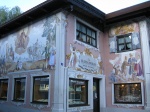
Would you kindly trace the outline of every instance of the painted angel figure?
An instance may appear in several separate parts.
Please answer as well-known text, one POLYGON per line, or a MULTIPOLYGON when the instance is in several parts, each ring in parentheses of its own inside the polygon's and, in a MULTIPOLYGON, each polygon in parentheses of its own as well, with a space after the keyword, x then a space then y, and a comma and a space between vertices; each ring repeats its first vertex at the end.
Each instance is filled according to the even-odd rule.
POLYGON ((55 65, 55 61, 56 49, 54 45, 51 46, 53 47, 51 47, 49 52, 50 54, 49 59, 49 63, 50 69, 54 69, 55 65))
POLYGON ((71 67, 73 67, 74 65, 75 53, 75 48, 71 45, 73 44, 70 44, 70 48, 71 54, 69 62, 69 67, 73 66, 71 67))

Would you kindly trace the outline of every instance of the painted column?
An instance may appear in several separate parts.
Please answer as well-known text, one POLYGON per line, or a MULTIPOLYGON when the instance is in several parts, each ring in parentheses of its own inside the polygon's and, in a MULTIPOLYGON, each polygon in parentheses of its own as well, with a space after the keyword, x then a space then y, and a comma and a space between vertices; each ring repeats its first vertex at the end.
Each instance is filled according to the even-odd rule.
POLYGON ((139 22, 140 29, 141 41, 142 52, 143 62, 144 73, 145 79, 145 94, 146 98, 145 96, 146 101, 145 108, 146 110, 150 110, 150 51, 149 40, 148 33, 147 24, 146 20, 144 21, 139 22))
POLYGON ((65 32, 66 22, 66 18, 64 14, 63 13, 59 13, 56 15, 59 19, 59 21, 56 26, 56 66, 54 80, 54 101, 52 109, 52 112, 64 112, 64 107, 65 109, 64 105, 65 101, 64 96, 64 91, 65 91, 64 89, 65 85, 64 81, 65 75, 64 71, 65 55, 65 37, 66 33, 65 35, 66 30, 65 32))

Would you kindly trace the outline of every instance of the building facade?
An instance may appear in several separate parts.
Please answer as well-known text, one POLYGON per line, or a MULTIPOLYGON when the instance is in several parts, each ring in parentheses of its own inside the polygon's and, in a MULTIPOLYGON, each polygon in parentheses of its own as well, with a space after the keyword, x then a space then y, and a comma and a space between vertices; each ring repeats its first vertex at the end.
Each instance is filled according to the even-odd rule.
MULTIPOLYGON (((94 7, 84 1, 64 0, 53 0, 51 1, 47 1, 21 15, 12 21, 0 26, 0 88, 0 111, 3 112, 60 112, 114 112, 118 111, 143 112, 150 112, 150 93, 149 89, 150 81, 150 67, 149 63, 150 51, 149 41, 150 33, 149 35, 150 26, 149 15, 144 13, 149 11, 149 5, 130 11, 134 14, 129 13, 126 19, 126 13, 121 13, 122 17, 121 19, 119 14, 112 16, 110 14, 106 15, 94 7), (136 12, 138 10, 138 15, 136 12)), ((149 2, 144 4, 150 4, 149 2)))

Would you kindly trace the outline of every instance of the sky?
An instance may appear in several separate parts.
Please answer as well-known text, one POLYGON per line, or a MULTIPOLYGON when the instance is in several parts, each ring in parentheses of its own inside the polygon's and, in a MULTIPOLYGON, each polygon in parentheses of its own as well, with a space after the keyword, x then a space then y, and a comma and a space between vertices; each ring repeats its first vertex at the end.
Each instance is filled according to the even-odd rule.
MULTIPOLYGON (((84 0, 86 1, 97 8, 103 12, 107 14, 108 13, 114 12, 114 11, 122 9, 128 7, 133 6, 133 5, 141 3, 146 1, 150 1, 150 0, 84 0)), ((5 6, 11 9, 11 8, 15 6, 19 6, 20 7, 22 12, 24 12, 41 3, 47 0, 0 0, 0 6, 5 6)))

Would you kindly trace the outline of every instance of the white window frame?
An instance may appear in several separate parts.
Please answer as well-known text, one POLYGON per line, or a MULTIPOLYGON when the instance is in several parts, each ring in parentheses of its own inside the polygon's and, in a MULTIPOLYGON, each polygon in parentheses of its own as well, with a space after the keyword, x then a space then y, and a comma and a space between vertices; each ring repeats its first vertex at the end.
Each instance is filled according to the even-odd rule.
MULTIPOLYGON (((51 84, 50 86, 51 82, 51 75, 49 73, 43 72, 40 74, 32 73, 31 76, 31 82, 30 86, 31 84, 30 88, 31 92, 30 90, 30 104, 34 104, 36 103, 31 103, 33 102, 32 98, 33 100, 33 78, 36 77, 40 77, 41 75, 41 77, 45 76, 49 76, 49 84, 48 97, 48 102, 47 106, 50 106, 50 94, 51 84)), ((46 104, 38 103, 40 104, 36 104, 38 105, 44 105, 46 104)))
MULTIPOLYGON (((27 87, 27 75, 19 74, 13 74, 12 87, 12 92, 11 101, 14 102, 15 102, 14 99, 14 93, 15 81, 14 82, 15 78, 25 78, 25 93, 24 102, 20 102, 18 101, 20 103, 26 103, 26 99, 27 87)), ((16 101, 16 103, 17 103, 17 102, 16 101)))
POLYGON ((76 41, 79 43, 81 43, 85 45, 86 46, 93 48, 99 49, 99 45, 100 47, 99 42, 99 38, 97 37, 101 36, 98 34, 100 34, 100 30, 99 30, 88 23, 83 20, 79 18, 75 17, 75 29, 74 27, 75 36, 74 34, 75 38, 75 42, 76 41), (76 30, 77 26, 76 25, 77 25, 77 21, 78 21, 86 26, 90 28, 96 32, 96 47, 95 47, 91 45, 78 40, 77 40, 76 35, 76 30))
POLYGON ((7 93, 7 100, 6 101, 4 100, 0 100, 0 102, 7 102, 8 100, 10 87, 9 86, 10 78, 6 76, 4 77, 0 77, 1 80, 5 79, 3 80, 8 79, 8 86, 7 90, 8 88, 7 93))
POLYGON ((143 82, 126 82, 122 83, 123 84, 126 84, 124 83, 128 84, 133 83, 131 84, 136 83, 134 84, 139 83, 141 83, 141 87, 142 99, 142 104, 131 104, 125 103, 127 104, 121 103, 123 104, 119 103, 114 103, 114 84, 121 84, 121 83, 112 83, 112 105, 116 105, 121 106, 125 105, 136 106, 144 106, 144 93, 143 82))

